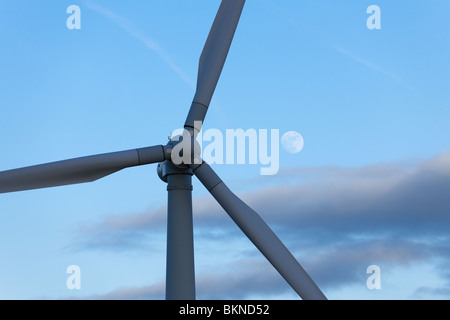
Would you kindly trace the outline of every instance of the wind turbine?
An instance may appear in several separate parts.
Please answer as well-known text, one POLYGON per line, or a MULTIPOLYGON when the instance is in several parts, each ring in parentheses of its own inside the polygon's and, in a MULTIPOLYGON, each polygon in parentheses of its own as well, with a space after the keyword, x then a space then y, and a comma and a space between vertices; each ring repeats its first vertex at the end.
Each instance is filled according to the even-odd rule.
POLYGON ((0 193, 4 193, 90 182, 94 181, 129 167, 158 163, 157 173, 163 181, 167 182, 168 199, 167 254, 166 277, 166 300, 195 300, 195 284, 192 207, 192 176, 195 175, 238 226, 298 294, 302 299, 327 299, 322 292, 294 257, 258 214, 232 192, 207 163, 199 159, 198 144, 195 139, 201 128, 226 59, 246 0, 222 0, 221 4, 200 58, 196 91, 184 126, 185 130, 183 136, 172 140, 166 145, 162 145, 83 157, 0 172, 0 193))

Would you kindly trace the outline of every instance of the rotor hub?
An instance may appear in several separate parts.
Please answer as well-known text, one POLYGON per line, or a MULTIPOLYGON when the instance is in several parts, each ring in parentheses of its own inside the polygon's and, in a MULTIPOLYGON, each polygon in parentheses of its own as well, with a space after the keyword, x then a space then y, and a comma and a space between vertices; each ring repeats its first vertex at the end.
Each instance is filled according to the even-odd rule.
POLYGON ((191 133, 190 131, 184 129, 183 135, 179 135, 172 137, 166 147, 167 152, 170 153, 170 160, 172 164, 180 168, 187 168, 193 164, 202 164, 201 151, 201 146, 191 133))
POLYGON ((202 164, 201 153, 201 149, 200 145, 188 130, 184 130, 183 135, 178 135, 171 138, 169 142, 164 148, 167 155, 167 160, 157 165, 157 172, 160 179, 166 182, 169 175, 180 174, 186 174, 193 175, 193 172, 190 166, 193 164, 202 164))

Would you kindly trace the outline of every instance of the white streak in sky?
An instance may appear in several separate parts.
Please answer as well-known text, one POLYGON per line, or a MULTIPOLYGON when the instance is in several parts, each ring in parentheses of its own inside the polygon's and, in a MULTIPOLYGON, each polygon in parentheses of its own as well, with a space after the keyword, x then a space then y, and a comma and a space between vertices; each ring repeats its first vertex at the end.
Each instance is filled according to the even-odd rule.
POLYGON ((133 37, 137 39, 145 45, 149 49, 158 55, 174 72, 178 74, 183 81, 191 87, 195 88, 194 83, 191 78, 184 73, 171 59, 165 50, 155 41, 136 27, 129 21, 123 17, 103 7, 93 3, 89 2, 85 2, 86 7, 109 19, 118 26, 125 30, 129 34, 133 37))
POLYGON ((395 74, 390 71, 386 70, 371 62, 359 57, 348 51, 342 48, 337 46, 333 46, 333 49, 347 57, 359 63, 376 72, 381 73, 389 77, 398 83, 406 87, 408 87, 405 83, 399 76, 395 74))

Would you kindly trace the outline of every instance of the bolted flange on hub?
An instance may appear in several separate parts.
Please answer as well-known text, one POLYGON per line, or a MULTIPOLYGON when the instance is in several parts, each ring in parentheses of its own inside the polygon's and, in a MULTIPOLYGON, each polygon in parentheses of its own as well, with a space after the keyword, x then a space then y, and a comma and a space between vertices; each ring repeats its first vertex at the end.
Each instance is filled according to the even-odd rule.
POLYGON ((159 178, 163 181, 167 183, 168 182, 167 177, 170 175, 180 175, 182 174, 193 175, 193 172, 191 168, 187 166, 186 167, 182 167, 174 165, 171 161, 167 160, 165 162, 159 163, 157 167, 157 171, 159 178))

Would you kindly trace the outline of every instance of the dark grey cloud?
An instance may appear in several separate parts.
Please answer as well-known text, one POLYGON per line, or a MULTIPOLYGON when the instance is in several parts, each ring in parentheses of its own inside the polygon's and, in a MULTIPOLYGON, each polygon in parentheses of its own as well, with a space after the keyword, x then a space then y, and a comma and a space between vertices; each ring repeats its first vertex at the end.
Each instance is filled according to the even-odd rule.
POLYGON ((270 188, 253 192, 248 195, 249 202, 270 221, 276 225, 289 226, 292 231, 292 223, 297 231, 319 230, 328 232, 333 237, 351 234, 397 234, 411 236, 417 233, 422 236, 427 235, 434 235, 438 232, 444 236, 448 235, 448 226, 450 222, 450 204, 448 200, 450 193, 450 155, 442 155, 427 161, 413 165, 395 165, 391 164, 352 169, 346 168, 326 168, 321 172, 320 168, 316 168, 317 174, 305 182, 288 186, 270 188))
MULTIPOLYGON (((281 276, 274 271, 269 264, 259 259, 241 259, 228 265, 228 271, 201 274, 196 277, 196 282, 197 298, 202 299, 247 299, 249 295, 266 291, 270 291, 274 294, 281 293, 287 290, 291 290, 287 284, 283 282, 281 276), (236 271, 241 270, 241 272, 236 271)), ((165 296, 165 284, 162 282, 159 283, 136 287, 124 287, 113 290, 104 294, 99 294, 82 297, 82 299, 91 300, 144 300, 148 299, 157 300, 162 300, 165 296)))
MULTIPOLYGON (((164 283, 157 283, 157 284, 135 287, 124 287, 116 289, 106 293, 87 296, 82 297, 81 299, 86 300, 160 300, 164 299, 165 285, 164 283)), ((80 299, 80 297, 70 297, 66 300, 73 299, 80 299)))
MULTIPOLYGON (((239 195, 263 217, 285 243, 320 286, 326 291, 357 283, 365 283, 367 266, 372 264, 407 267, 412 264, 439 260, 442 266, 450 266, 450 248, 448 244, 450 236, 450 154, 443 154, 428 160, 414 163, 390 163, 358 168, 326 167, 309 168, 301 167, 282 171, 270 185, 239 195)), ((225 271, 207 274, 203 272, 196 277, 199 297, 223 299, 234 298, 243 299, 257 293, 266 292, 269 285, 271 292, 287 292, 291 290, 267 262, 256 251, 250 251, 246 246, 245 251, 246 259, 236 258, 225 271)), ((147 248, 149 229, 165 237, 165 207, 125 217, 110 216, 99 222, 79 228, 84 240, 73 244, 73 248, 88 249, 147 248)), ((224 245, 232 238, 246 240, 237 228, 209 195, 199 199, 194 199, 196 235, 196 243, 207 242, 224 245)), ((437 268, 443 280, 443 286, 438 288, 420 287, 413 296, 430 295, 442 296, 449 291, 450 273, 444 268, 437 268)), ((152 297, 143 290, 143 296, 152 297)))

